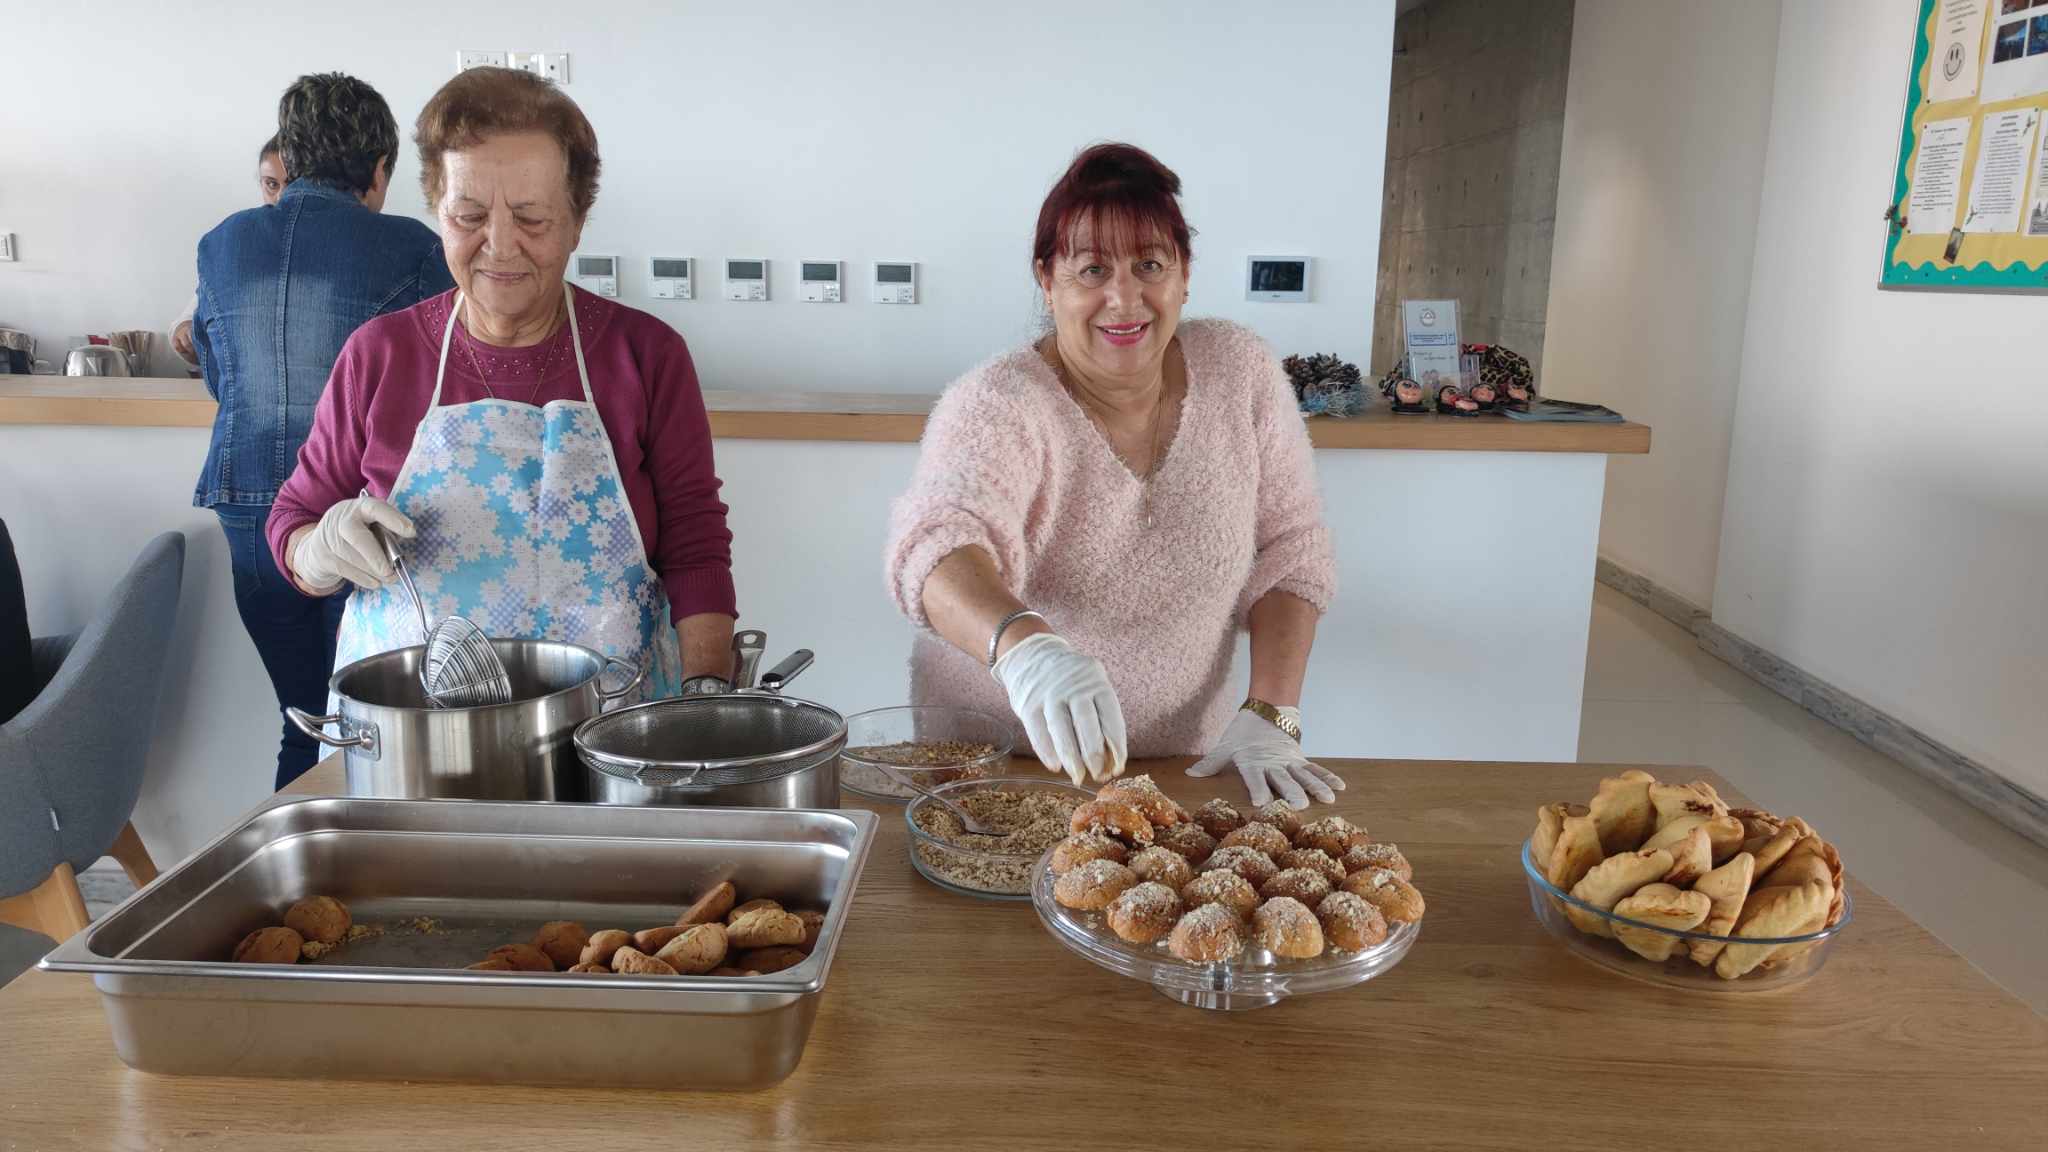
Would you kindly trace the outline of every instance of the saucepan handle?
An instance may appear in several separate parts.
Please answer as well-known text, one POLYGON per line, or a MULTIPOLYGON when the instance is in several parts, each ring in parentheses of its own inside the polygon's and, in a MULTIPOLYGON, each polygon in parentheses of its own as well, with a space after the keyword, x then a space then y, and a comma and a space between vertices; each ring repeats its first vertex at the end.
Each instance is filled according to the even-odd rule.
POLYGON ((287 719, 302 732, 324 745, 337 748, 361 748, 374 755, 376 746, 376 728, 367 725, 359 728, 351 735, 331 736, 325 732, 325 725, 342 723, 343 717, 339 714, 316 717, 296 707, 286 707, 284 711, 287 719))
POLYGON ((615 667, 630 674, 629 679, 619 688, 607 691, 600 682, 597 691, 600 701, 606 705, 623 698, 640 686, 645 676, 645 670, 634 663, 606 655, 604 659, 604 671, 608 671, 615 667))

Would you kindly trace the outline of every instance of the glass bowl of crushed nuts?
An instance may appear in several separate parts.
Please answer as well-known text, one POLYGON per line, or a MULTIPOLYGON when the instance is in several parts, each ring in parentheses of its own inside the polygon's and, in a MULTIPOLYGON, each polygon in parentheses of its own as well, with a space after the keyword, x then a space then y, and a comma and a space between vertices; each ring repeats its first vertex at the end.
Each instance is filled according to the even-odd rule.
POLYGON ((1007 768, 1014 744, 1010 723, 989 714, 969 709, 938 706, 907 706, 878 709, 853 715, 847 719, 847 741, 839 767, 840 787, 847 793, 875 800, 905 802, 918 794, 891 775, 891 770, 928 790, 954 781, 1001 776, 1007 768))
POLYGON ((994 835, 968 833, 951 811, 920 796, 906 806, 913 867, 930 882, 949 891, 979 898, 1018 901, 1030 900, 1033 868, 1049 848, 1069 835, 1073 810, 1096 796, 1093 792, 1052 778, 1001 777, 955 781, 933 789, 933 793, 962 806, 981 824, 998 832, 994 835))

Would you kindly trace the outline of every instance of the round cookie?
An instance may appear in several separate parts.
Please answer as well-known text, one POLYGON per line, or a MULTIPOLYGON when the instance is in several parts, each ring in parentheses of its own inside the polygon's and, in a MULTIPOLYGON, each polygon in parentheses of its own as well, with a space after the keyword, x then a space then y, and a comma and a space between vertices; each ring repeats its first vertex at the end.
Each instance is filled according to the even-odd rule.
POLYGON ((634 934, 618 929, 606 929, 592 934, 579 957, 579 962, 583 964, 609 965, 616 952, 623 947, 634 946, 634 934))
POLYGON ((1390 869, 1374 868, 1351 874, 1343 884, 1342 890, 1359 895, 1375 906, 1388 921, 1396 923, 1412 922, 1421 919, 1425 909, 1423 897, 1417 889, 1390 869))
POLYGON ((1197 823, 1189 822, 1170 827, 1157 833, 1155 843, 1180 855, 1192 864, 1206 859, 1217 847, 1217 839, 1197 823))
POLYGON ((350 912, 340 901, 328 896, 312 896, 297 901, 287 911, 283 919, 284 926, 298 933, 304 941, 315 941, 325 944, 335 944, 345 937, 351 925, 350 912))
POLYGON ((1055 882, 1054 895, 1057 902, 1067 908, 1083 911, 1101 911, 1126 890, 1138 883, 1136 875, 1127 867, 1118 861, 1103 858, 1089 861, 1061 876, 1055 882))
POLYGON ((1413 867, 1395 844, 1376 842, 1358 845, 1345 852, 1341 862, 1346 874, 1376 868, 1384 868, 1396 872, 1402 879, 1413 882, 1413 867))
POLYGON ((532 941, 533 945, 547 955, 557 970, 568 970, 579 963, 583 951, 589 943, 589 936, 581 923, 562 921, 543 923, 532 941))
POLYGON ((1180 805, 1165 794, 1148 775, 1140 775, 1111 782, 1098 791, 1097 798, 1129 804, 1143 812, 1156 827, 1163 828, 1188 821, 1188 814, 1180 805))
POLYGON ((1325 875, 1313 869, 1296 868, 1281 870, 1260 885, 1260 895, 1269 901, 1289 897, 1307 908, 1311 908, 1332 891, 1332 885, 1325 875))
POLYGON ((1283 869, 1307 868, 1321 873, 1333 887, 1341 884, 1349 873, 1343 864, 1320 849, 1308 848, 1292 848, 1274 857, 1275 862, 1283 869))
POLYGON ((1246 823, 1245 817, 1230 803, 1219 797, 1207 801, 1196 810, 1191 819, 1210 835, 1219 840, 1246 823))
POLYGON ((1256 888, 1277 874, 1279 868, 1265 853, 1241 844, 1219 847, 1202 865, 1203 870, 1227 869, 1242 877, 1256 888))
POLYGON ((1293 898, 1285 896, 1268 900, 1257 909, 1253 918, 1254 936, 1259 945, 1278 957, 1288 959, 1309 959, 1320 955, 1324 950, 1324 939, 1320 924, 1307 905, 1293 898))
POLYGON ((1222 838, 1218 848, 1241 846, 1249 847, 1270 857, 1291 847, 1288 837, 1273 825, 1264 823, 1248 823, 1222 838))
POLYGON ((1248 819, 1252 822, 1263 823, 1276 827, 1291 840, 1299 832, 1304 822, 1300 813, 1283 800, 1274 800, 1256 810, 1248 819))
POLYGON ((1385 918, 1373 904, 1353 892, 1339 891, 1326 896, 1317 906, 1316 911, 1327 941, 1332 946, 1343 950, 1357 951, 1376 946, 1386 939, 1388 930, 1385 918))
POLYGON ((1054 846, 1049 866, 1055 876, 1061 875, 1093 859, 1109 859, 1124 863, 1129 851, 1122 843, 1103 833, 1090 831, 1070 836, 1054 846))
POLYGON ((1147 881, 1133 886, 1118 896, 1109 906, 1106 918, 1111 930, 1125 941, 1136 944, 1150 944, 1169 934, 1180 917, 1182 905, 1174 890, 1160 883, 1147 881))
POLYGON ((621 948, 614 954, 611 964, 613 972, 624 974, 655 975, 675 976, 678 972, 666 962, 630 946, 621 948))
POLYGON ((1156 845, 1140 851, 1129 858, 1127 865, 1140 880, 1160 883, 1177 892, 1195 877, 1193 867, 1186 858, 1166 847, 1156 845))
POLYGON ((1295 846, 1317 848, 1339 859, 1353 847, 1370 841, 1364 830, 1341 816, 1328 816, 1303 826, 1295 839, 1295 846))
POLYGON ((1231 915, 1241 917, 1249 916, 1259 904, 1259 897, 1252 885, 1236 873, 1224 868, 1204 872, 1182 888, 1180 895, 1184 904, 1190 907, 1212 904, 1222 905, 1231 915))
POLYGON ((1206 904, 1184 914, 1173 928, 1168 941, 1168 949, 1174 956, 1187 961, 1204 963, 1228 960, 1238 955, 1244 947, 1238 918, 1221 904, 1206 904))
POLYGON ((1143 811, 1131 805, 1117 801, 1097 799, 1085 802, 1075 809, 1070 820, 1070 831, 1076 834, 1092 831, 1104 833, 1145 845, 1152 844, 1155 835, 1153 824, 1143 811))
POLYGON ((499 958, 512 965, 515 970, 526 971, 556 971, 555 965, 547 954, 532 944, 517 943, 498 946, 488 953, 486 959, 499 958))
POLYGON ((304 938, 296 931, 287 927, 267 927, 248 934, 234 947, 231 960, 236 963, 293 964, 299 961, 304 938))

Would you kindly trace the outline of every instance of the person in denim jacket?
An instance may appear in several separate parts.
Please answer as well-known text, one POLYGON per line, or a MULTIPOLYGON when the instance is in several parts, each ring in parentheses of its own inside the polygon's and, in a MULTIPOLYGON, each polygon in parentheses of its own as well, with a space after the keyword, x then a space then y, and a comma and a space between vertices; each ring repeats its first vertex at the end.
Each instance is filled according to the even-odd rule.
MULTIPOLYGON (((385 101, 370 85, 343 74, 304 75, 286 90, 279 103, 279 140, 289 180, 276 204, 236 212, 202 238, 197 251, 198 299, 192 339, 209 390, 220 405, 193 503, 216 511, 229 545, 238 612, 272 682, 278 704, 322 711, 344 597, 306 598, 279 572, 263 535, 270 509, 311 429, 315 409, 343 343, 365 321, 439 295, 453 287, 435 231, 416 219, 381 214, 398 145, 397 122, 385 101)), ((316 762, 317 745, 282 719, 275 783, 281 788, 316 762)))

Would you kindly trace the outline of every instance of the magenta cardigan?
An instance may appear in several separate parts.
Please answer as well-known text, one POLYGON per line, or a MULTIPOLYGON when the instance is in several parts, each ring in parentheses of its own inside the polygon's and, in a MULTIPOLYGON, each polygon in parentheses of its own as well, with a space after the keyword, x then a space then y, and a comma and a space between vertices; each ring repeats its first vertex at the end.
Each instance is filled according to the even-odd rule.
MULTIPOLYGON (((720 500, 709 423, 692 360, 681 335, 654 316, 578 290, 573 293, 592 392, 616 456, 629 504, 677 619, 698 613, 737 614, 725 504, 720 500)), ((311 434, 271 509, 266 535, 281 571, 290 572, 285 544, 297 528, 316 521, 330 506, 367 488, 373 495, 388 498, 431 397, 442 334, 455 295, 450 292, 366 322, 347 339, 315 410, 311 434)), ((499 398, 534 403, 583 399, 566 323, 551 341, 529 348, 501 349, 473 340, 460 324, 453 336, 440 403, 460 404, 489 398, 476 364, 486 367, 499 398), (542 361, 547 361, 546 379, 533 387, 542 361)))

